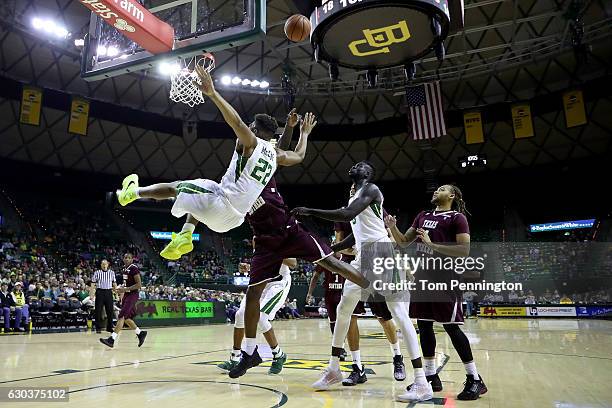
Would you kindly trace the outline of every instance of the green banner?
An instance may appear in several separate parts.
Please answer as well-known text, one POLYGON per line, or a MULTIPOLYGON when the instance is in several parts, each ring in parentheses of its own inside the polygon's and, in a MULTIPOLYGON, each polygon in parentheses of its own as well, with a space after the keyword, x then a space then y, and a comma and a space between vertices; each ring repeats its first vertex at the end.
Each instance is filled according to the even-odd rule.
POLYGON ((213 302, 191 301, 176 301, 154 300, 139 300, 136 305, 136 319, 152 319, 156 320, 163 319, 203 318, 210 318, 214 317, 214 307, 213 302))

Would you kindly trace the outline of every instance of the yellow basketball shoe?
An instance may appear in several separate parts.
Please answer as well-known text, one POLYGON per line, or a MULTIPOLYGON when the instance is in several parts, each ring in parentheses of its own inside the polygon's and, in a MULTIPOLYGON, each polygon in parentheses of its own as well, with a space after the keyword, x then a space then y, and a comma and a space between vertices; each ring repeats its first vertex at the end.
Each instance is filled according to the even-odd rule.
POLYGON ((125 177, 122 183, 122 189, 116 192, 118 200, 121 206, 125 206, 130 203, 134 201, 138 198, 137 194, 138 182, 138 174, 132 174, 126 177, 125 177))
POLYGON ((159 253, 164 258, 170 260, 177 260, 183 255, 192 251, 193 250, 192 235, 192 231, 184 231, 177 234, 172 232, 172 239, 168 245, 159 253))

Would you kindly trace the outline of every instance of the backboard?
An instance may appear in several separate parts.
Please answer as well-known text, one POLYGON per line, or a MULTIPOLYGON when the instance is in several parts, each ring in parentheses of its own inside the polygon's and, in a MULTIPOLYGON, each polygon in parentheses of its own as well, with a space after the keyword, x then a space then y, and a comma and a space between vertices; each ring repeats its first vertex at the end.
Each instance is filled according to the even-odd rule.
POLYGON ((147 51, 124 35, 125 27, 115 27, 104 22, 99 13, 92 12, 88 34, 85 39, 81 69, 81 76, 88 81, 98 80, 132 72, 153 68, 164 62, 191 57, 204 53, 234 47, 256 41, 266 32, 265 0, 136 0, 159 19, 169 24, 174 29, 175 39, 172 51, 155 55, 147 51))

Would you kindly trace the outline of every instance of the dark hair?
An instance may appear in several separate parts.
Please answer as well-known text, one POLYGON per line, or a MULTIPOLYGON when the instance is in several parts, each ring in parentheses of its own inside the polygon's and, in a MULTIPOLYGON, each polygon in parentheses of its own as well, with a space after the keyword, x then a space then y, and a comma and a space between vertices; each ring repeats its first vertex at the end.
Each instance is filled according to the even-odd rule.
POLYGON ((254 118, 255 119, 256 127, 272 134, 272 135, 276 133, 278 128, 278 124, 275 118, 269 115, 265 114, 256 114, 254 118))
POLYGON ((457 211, 465 215, 471 215, 468 210, 467 210, 465 201, 463 200, 463 196, 461 190, 456 185, 450 184, 451 189, 452 189, 455 196, 451 205, 451 208, 453 208, 457 211))
POLYGON ((369 161, 367 160, 363 160, 362 163, 363 163, 370 167, 371 171, 369 179, 374 179, 374 178, 376 174, 376 169, 373 164, 369 161))

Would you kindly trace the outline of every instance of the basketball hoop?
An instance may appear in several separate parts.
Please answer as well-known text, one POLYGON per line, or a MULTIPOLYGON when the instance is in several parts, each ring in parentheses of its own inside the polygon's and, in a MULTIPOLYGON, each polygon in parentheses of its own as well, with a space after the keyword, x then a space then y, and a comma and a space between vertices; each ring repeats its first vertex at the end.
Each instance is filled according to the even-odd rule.
POLYGON ((207 72, 211 72, 215 66, 215 57, 210 53, 206 53, 200 56, 196 56, 189 59, 182 59, 180 63, 181 67, 171 74, 171 86, 169 98, 173 101, 179 103, 183 103, 191 107, 193 107, 204 102, 204 97, 200 89, 196 84, 202 84, 194 68, 198 65, 205 69, 207 72))

